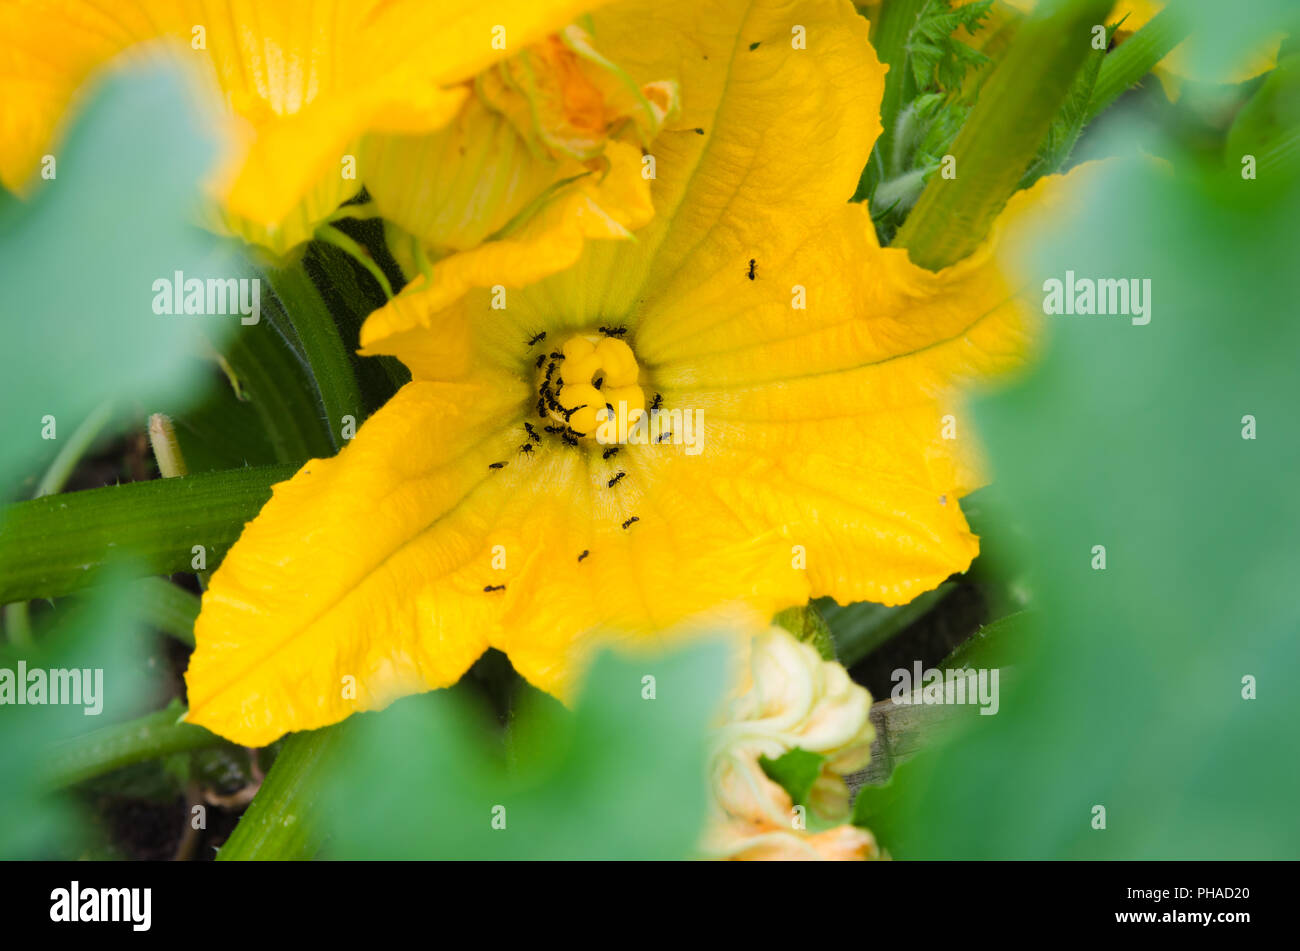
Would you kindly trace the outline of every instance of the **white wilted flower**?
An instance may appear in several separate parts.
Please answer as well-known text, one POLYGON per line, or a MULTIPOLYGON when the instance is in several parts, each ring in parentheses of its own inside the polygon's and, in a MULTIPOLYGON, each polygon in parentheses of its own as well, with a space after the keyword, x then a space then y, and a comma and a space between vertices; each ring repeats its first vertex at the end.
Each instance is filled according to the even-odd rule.
POLYGON ((869 720, 871 694, 853 682, 839 663, 823 660, 816 650, 777 626, 754 637, 724 725, 718 730, 711 759, 712 811, 703 850, 712 857, 738 859, 867 859, 879 856, 874 838, 865 830, 843 823, 849 813, 849 791, 842 777, 866 766, 875 732, 869 720), (796 748, 825 757, 812 788, 807 815, 795 805, 784 788, 765 774, 759 758, 777 759, 796 748))

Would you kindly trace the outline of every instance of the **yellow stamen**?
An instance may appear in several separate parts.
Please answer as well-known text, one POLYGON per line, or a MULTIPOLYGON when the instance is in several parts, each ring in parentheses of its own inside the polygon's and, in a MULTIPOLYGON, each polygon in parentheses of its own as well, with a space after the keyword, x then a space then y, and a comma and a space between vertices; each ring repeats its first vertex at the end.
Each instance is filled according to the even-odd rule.
POLYGON ((597 334, 576 334, 565 341, 562 348, 563 358, 551 378, 550 389, 560 410, 550 406, 551 417, 566 426, 578 436, 591 436, 610 410, 625 414, 633 424, 637 414, 644 411, 645 397, 639 382, 640 370, 631 347, 622 340, 597 334))

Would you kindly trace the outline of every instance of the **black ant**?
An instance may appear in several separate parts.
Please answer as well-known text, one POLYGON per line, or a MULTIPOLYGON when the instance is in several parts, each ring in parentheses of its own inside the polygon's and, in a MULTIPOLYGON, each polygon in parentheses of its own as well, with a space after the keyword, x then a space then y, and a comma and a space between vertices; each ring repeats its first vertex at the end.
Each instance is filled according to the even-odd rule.
POLYGON ((621 337, 627 334, 628 330, 626 327, 612 327, 600 326, 598 329, 599 332, 608 337, 621 337))
POLYGON ((489 465, 489 469, 502 469, 507 466, 507 462, 501 461, 503 462, 496 462, 489 465))
POLYGON ((530 440, 540 443, 541 441, 541 437, 529 422, 524 422, 524 426, 530 440))
POLYGON ((650 409, 652 410, 657 410, 661 407, 663 398, 661 394, 656 393, 652 401, 650 409))
POLYGON ((578 556, 577 561, 580 563, 586 558, 588 557, 590 553, 589 550, 585 550, 578 556))
POLYGON ((501 585, 489 585, 484 587, 483 590, 485 592, 489 592, 500 591, 505 590, 506 586, 503 584, 501 585))
POLYGON ((563 441, 568 445, 576 447, 578 444, 577 438, 566 431, 562 436, 563 441))
POLYGON ((547 354, 543 353, 538 356, 534 366, 538 369, 540 369, 547 358, 547 354))
POLYGON ((548 355, 552 358, 556 360, 560 360, 564 359, 563 353, 553 351, 548 355))
POLYGON ((607 482, 607 487, 612 488, 622 479, 626 476, 626 472, 620 471, 607 482))
POLYGON ((607 460, 619 452, 619 447, 612 447, 604 450, 602 457, 603 459, 607 460))
POLYGON ((656 439, 656 443, 662 443, 668 441, 673 436, 672 432, 667 432, 667 431, 660 434, 660 436, 656 439))
POLYGON ((542 341, 545 340, 547 335, 545 331, 541 331, 530 339, 528 342, 529 347, 533 346, 542 341))
POLYGON ((537 410, 539 418, 546 418, 546 413, 545 404, 543 398, 539 396, 537 404, 537 410))
POLYGON ((747 274, 748 278, 752 281, 756 279, 756 259, 750 259, 747 274))
POLYGON ((634 516, 622 523, 622 527, 625 531, 633 524, 640 521, 639 517, 634 516))
POLYGON ((523 453, 531 453, 533 450, 533 446, 531 442, 526 442, 520 446, 519 451, 523 453))

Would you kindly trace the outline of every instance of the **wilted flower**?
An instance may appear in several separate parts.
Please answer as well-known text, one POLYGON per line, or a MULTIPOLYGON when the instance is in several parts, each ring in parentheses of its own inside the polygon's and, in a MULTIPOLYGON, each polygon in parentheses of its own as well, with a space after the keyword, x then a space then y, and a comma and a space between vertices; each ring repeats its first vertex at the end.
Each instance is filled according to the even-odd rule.
POLYGON ((814 647, 801 642, 779 627, 754 637, 746 669, 724 725, 718 732, 711 764, 713 810, 703 847, 710 856, 737 859, 864 859, 878 857, 876 842, 868 831, 843 823, 849 813, 849 791, 842 776, 866 767, 875 733, 869 719, 870 693, 853 682, 840 664, 822 659, 814 647), (760 759, 775 760, 796 749, 824 757, 807 803, 809 814, 796 808, 787 790, 767 776, 760 759))

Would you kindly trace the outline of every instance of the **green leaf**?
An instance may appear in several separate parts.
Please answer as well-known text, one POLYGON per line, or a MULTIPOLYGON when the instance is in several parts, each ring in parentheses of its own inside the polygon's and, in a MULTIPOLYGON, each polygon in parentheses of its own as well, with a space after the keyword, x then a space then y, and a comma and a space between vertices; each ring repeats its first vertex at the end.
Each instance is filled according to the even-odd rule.
POLYGON ((273 289, 285 312, 303 352, 319 394, 331 442, 335 449, 341 448, 345 441, 342 434, 345 416, 350 416, 358 427, 363 419, 361 398, 351 361, 351 357, 344 345, 338 328, 319 291, 300 262, 282 268, 269 270, 268 275, 273 289))
POLYGON ((34 669, 84 671, 82 683, 96 695, 92 699, 83 694, 80 703, 0 703, 0 858, 74 857, 87 832, 80 813, 68 798, 51 793, 51 781, 58 778, 62 767, 74 768, 60 753, 90 728, 139 715, 142 702, 157 687, 146 680, 142 631, 133 612, 132 600, 113 578, 89 598, 69 603, 43 615, 50 622, 42 627, 33 645, 20 650, 0 645, 0 669, 13 676, 15 689, 20 662, 25 664, 29 675, 34 669))
POLYGON ((259 324, 240 328, 231 338, 225 352, 246 403, 255 414, 270 444, 274 461, 301 464, 310 459, 328 456, 333 448, 307 362, 294 347, 296 339, 279 299, 269 294, 264 302, 263 319, 259 324))
POLYGON ((0 417, 0 485, 8 485, 103 403, 134 400, 186 405, 193 385, 189 356, 239 326, 239 317, 164 316, 153 313, 154 282, 180 271, 191 277, 237 277, 247 270, 224 243, 193 225, 191 214, 199 193, 198 183, 215 155, 214 145, 185 94, 190 85, 173 71, 155 66, 116 74, 93 95, 58 152, 54 179, 40 182, 28 203, 6 202, 0 222, 0 285, 5 289, 6 339, 0 357, 6 411, 0 417))
POLYGON ((835 643, 830 630, 816 606, 810 604, 784 610, 776 615, 774 623, 788 631, 801 641, 810 644, 816 649, 823 660, 834 661, 836 657, 835 643))
POLYGON ((1089 103, 1084 120, 1085 124, 1106 110, 1117 98, 1150 72, 1190 31, 1190 22, 1177 7, 1172 6, 1162 11, 1105 57, 1095 83, 1089 95, 1089 103))
MULTIPOLYGON (((370 293, 357 276, 358 266, 346 253, 334 246, 312 242, 303 263, 313 275, 331 312, 335 316, 343 340, 351 356, 367 414, 376 411, 403 385, 411 379, 410 371, 396 358, 387 355, 360 357, 354 352, 359 348, 360 330, 366 318, 378 307, 386 303, 382 293, 370 293)), ((383 229, 376 220, 356 223, 354 230, 367 236, 367 249, 382 244, 383 229)))
POLYGON ((854 799, 850 821, 855 826, 871 830, 883 846, 888 847, 890 838, 888 826, 888 818, 896 805, 900 790, 904 786, 904 782, 896 782, 909 768, 908 762, 898 765, 885 782, 877 785, 865 785, 858 790, 854 799))
POLYGON ((1224 152, 1225 166, 1240 169, 1244 155, 1255 156, 1255 172, 1258 178, 1268 181, 1289 174, 1295 174, 1300 165, 1300 54, 1293 54, 1279 60, 1277 67, 1267 77, 1257 92, 1240 110, 1230 130, 1224 152))
POLYGON ((193 546, 204 545, 208 571, 214 569, 241 531, 270 497, 271 486, 292 476, 295 466, 274 466, 143 482, 45 497, 0 507, 0 603, 56 597, 96 583, 105 567, 119 565, 141 574, 167 574, 192 570, 193 546))
POLYGON ((933 609, 955 589, 951 582, 946 582, 934 590, 924 593, 906 604, 890 607, 870 602, 857 602, 842 607, 827 597, 816 602, 831 633, 837 655, 844 666, 851 667, 888 642, 933 609))
POLYGON ((774 760, 764 756, 760 756, 760 764, 766 775, 781 786, 790 796, 795 805, 808 805, 812 788, 819 775, 826 756, 795 747, 774 760))
POLYGON ((1036 645, 1036 636, 1039 626, 1031 612, 1020 611, 982 626, 974 635, 964 642, 938 666, 953 669, 984 669, 1001 668, 1026 661, 1036 645))
POLYGON ((872 32, 872 43, 881 62, 888 65, 881 110, 882 132, 854 195, 854 201, 869 200, 875 218, 888 221, 885 239, 891 236, 920 191, 919 177, 930 174, 956 134, 970 107, 962 92, 966 71, 983 66, 988 58, 956 38, 960 28, 973 32, 988 11, 988 2, 968 3, 953 11, 948 0, 895 0, 883 5, 872 32))
POLYGON ((710 733, 725 683, 726 652, 720 643, 698 643, 685 651, 652 659, 628 659, 605 653, 595 661, 573 714, 551 705, 520 711, 519 720, 541 719, 531 728, 534 750, 512 771, 481 710, 467 706, 461 694, 442 690, 400 701, 382 714, 361 714, 331 787, 332 836, 327 854, 343 858, 681 859, 694 854, 708 804, 705 767, 710 733))

